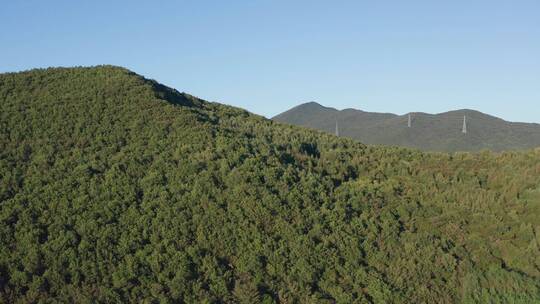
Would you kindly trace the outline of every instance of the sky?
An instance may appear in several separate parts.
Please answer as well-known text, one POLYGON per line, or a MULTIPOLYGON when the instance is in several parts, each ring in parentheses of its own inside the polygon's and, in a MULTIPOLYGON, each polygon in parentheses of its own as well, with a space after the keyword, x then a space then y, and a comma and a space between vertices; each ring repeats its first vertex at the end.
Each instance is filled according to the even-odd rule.
POLYGON ((540 122, 540 0, 526 0, 378 1, 279 1, 204 1, 74 1, 40 0, 6 1, 0 5, 0 73, 55 66, 88 66, 106 64, 123 66, 137 73, 198 97, 244 108, 254 113, 270 117, 301 103, 311 101, 339 109, 348 108, 402 114, 413 112, 437 113, 464 108, 479 110, 511 121, 540 122))

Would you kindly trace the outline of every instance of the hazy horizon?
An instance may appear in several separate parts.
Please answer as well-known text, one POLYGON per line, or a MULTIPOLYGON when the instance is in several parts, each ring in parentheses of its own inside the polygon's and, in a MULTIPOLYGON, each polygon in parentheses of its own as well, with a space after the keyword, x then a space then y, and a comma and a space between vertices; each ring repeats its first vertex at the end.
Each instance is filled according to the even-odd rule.
POLYGON ((0 36, 4 43, 0 60, 0 73, 53 66, 85 66, 105 64, 119 65, 175 88, 205 99, 234 105, 269 118, 306 101, 314 101, 337 109, 352 108, 373 112, 389 112, 399 114, 411 112, 439 113, 464 108, 477 110, 509 121, 540 122, 540 57, 540 22, 537 16, 540 3, 535 1, 506 2, 502 1, 479 1, 472 4, 464 0, 441 4, 423 1, 372 3, 343 2, 330 5, 323 2, 303 1, 292 3, 281 1, 218 3, 186 2, 181 3, 163 2, 159 4, 96 1, 91 3, 49 2, 31 1, 6 3, 0 13, 0 36))
MULTIPOLYGON (((323 107, 339 111, 351 110, 355 110, 372 113, 390 114, 394 114, 399 116, 403 116, 409 114, 420 114, 435 115, 439 115, 451 112, 462 111, 474 111, 482 113, 494 117, 503 119, 508 122, 524 123, 528 123, 539 124, 539 122, 535 122, 517 121, 507 120, 485 111, 479 110, 481 109, 461 108, 449 109, 445 111, 439 112, 412 111, 400 113, 388 111, 369 111, 364 109, 347 107, 348 108, 337 108, 332 106, 328 106, 319 102, 315 101, 305 101, 307 102, 302 102, 292 106, 278 114, 277 115, 281 114, 287 111, 303 105, 311 103, 315 103, 323 107)), ((267 118, 271 118, 277 116, 275 115, 267 118)))

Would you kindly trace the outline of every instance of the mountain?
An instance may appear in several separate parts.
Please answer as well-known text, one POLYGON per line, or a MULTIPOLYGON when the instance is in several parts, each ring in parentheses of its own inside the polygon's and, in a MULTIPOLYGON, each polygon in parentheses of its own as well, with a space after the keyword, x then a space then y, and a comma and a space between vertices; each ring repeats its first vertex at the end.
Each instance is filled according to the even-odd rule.
POLYGON ((427 153, 402 148, 369 146, 322 132, 275 122, 237 108, 209 102, 175 90, 119 67, 100 66, 88 68, 55 68, 0 74, 0 302, 7 303, 359 303, 535 303, 540 297, 540 150, 499 153, 427 153))
POLYGON ((353 109, 338 110, 322 106, 314 102, 309 102, 293 108, 272 118, 276 121, 307 127, 334 133, 338 121, 340 136, 350 137, 366 144, 391 145, 416 148, 429 151, 477 151, 484 150, 501 151, 527 149, 540 147, 540 124, 508 122, 496 117, 472 110, 458 110, 439 114, 413 113, 402 115, 366 112, 353 109), (462 133, 464 116, 466 117, 467 133, 462 133), (411 118, 411 128, 408 127, 409 114, 411 118))

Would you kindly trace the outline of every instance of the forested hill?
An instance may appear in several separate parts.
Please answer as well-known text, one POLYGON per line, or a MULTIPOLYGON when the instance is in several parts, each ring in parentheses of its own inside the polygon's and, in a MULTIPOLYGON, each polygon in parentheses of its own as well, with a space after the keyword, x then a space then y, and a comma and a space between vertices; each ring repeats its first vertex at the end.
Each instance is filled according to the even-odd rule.
POLYGON ((298 106, 276 116, 274 120, 321 130, 334 134, 338 122, 340 136, 350 137, 367 144, 389 145, 418 148, 423 150, 452 152, 459 151, 478 151, 482 150, 501 151, 528 149, 540 147, 540 124, 509 122, 474 110, 459 110, 437 114, 417 113, 411 113, 403 115, 367 112, 353 109, 337 110, 333 108, 328 108, 314 102, 310 102, 298 106), (464 116, 466 117, 467 133, 462 133, 464 116), (409 114, 411 118, 411 123, 409 128, 409 114))
POLYGON ((0 75, 0 302, 11 303, 179 303, 533 303, 540 298, 540 150, 526 152, 437 154, 397 148, 372 147, 317 131, 277 123, 232 107, 206 102, 163 86, 119 67, 102 66, 91 68, 55 68, 0 75))

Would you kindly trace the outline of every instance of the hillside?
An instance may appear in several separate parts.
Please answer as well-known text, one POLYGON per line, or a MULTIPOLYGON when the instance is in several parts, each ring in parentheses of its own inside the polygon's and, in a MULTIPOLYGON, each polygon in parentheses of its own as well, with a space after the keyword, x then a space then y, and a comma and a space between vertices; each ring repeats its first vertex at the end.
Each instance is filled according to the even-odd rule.
POLYGON ((240 109, 209 102, 181 93, 119 67, 102 66, 90 68, 52 68, 0 75, 0 302, 11 303, 179 303, 535 303, 540 297, 540 149, 526 152, 437 154, 404 149, 366 146, 355 141, 268 120, 240 109))
POLYGON ((540 147, 540 124, 508 122, 496 117, 472 110, 459 110, 439 114, 411 113, 411 128, 407 127, 409 114, 399 116, 394 114, 366 112, 353 109, 338 110, 322 106, 314 102, 300 105, 274 117, 274 120, 291 124, 308 127, 334 133, 338 121, 340 135, 358 140, 366 144, 390 145, 417 148, 429 151, 478 151, 482 150, 501 151, 528 149, 540 147), (465 116, 467 121, 467 134, 462 133, 463 120, 465 116))

